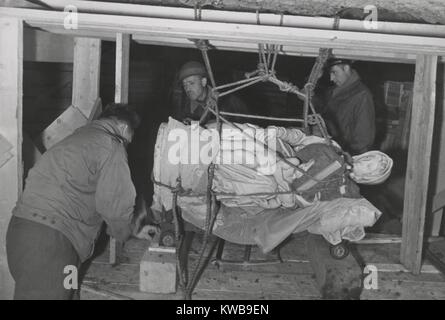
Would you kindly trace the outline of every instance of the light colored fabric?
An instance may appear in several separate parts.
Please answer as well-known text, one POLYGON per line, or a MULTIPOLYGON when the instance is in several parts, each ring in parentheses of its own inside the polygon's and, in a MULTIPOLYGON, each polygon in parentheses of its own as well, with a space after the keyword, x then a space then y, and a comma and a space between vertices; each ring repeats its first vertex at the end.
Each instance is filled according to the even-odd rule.
POLYGON ((309 232, 323 235, 324 238, 333 245, 340 243, 343 238, 351 241, 360 241, 365 235, 364 227, 369 227, 373 225, 381 215, 381 212, 367 200, 363 198, 359 199, 354 199, 340 198, 325 203, 325 205, 319 207, 320 213, 320 220, 307 229, 309 232))
MULTIPOLYGON (((329 242, 336 244, 342 237, 353 241, 361 239, 364 235, 363 227, 373 225, 381 213, 364 199, 337 198, 331 201, 320 201, 318 197, 310 201, 295 193, 285 194, 272 194, 276 192, 292 191, 292 183, 302 177, 302 173, 294 168, 295 164, 300 170, 308 171, 315 166, 322 168, 330 163, 329 158, 325 164, 320 164, 317 153, 306 152, 302 162, 294 156, 303 150, 313 149, 329 151, 325 139, 304 135, 300 130, 275 127, 268 133, 253 125, 243 125, 257 141, 270 142, 276 140, 275 145, 280 147, 287 154, 292 165, 263 153, 257 154, 242 144, 235 143, 246 139, 238 130, 224 130, 229 128, 224 126, 221 141, 221 149, 213 159, 226 155, 243 163, 247 154, 253 161, 249 164, 230 164, 218 163, 215 168, 215 175, 212 189, 220 193, 217 197, 222 203, 213 231, 217 235, 229 241, 244 244, 257 244, 266 252, 271 250, 291 234, 306 230, 322 234, 329 242), (274 167, 268 175, 259 170, 260 166, 265 172, 274 167), (253 193, 264 193, 264 195, 242 196, 253 193)), ((168 161, 168 154, 173 142, 167 139, 170 131, 179 128, 186 129, 188 142, 197 129, 170 119, 169 124, 161 126, 155 148, 154 175, 156 180, 174 187, 180 175, 183 188, 204 195, 207 182, 207 164, 173 164, 168 161)), ((181 209, 183 218, 199 228, 204 228, 207 211, 206 196, 193 197, 185 196, 178 198, 178 205, 181 209)), ((172 197, 171 190, 156 185, 152 209, 161 211, 163 209, 170 210, 172 206, 172 197)), ((185 152, 189 152, 190 142, 178 147, 185 152)), ((337 192, 339 198, 342 192, 337 192)), ((204 146, 200 144, 198 150, 204 146)))
POLYGON ((353 166, 351 175, 350 175, 353 180, 360 184, 364 184, 371 185, 382 183, 388 178, 391 173, 392 168, 393 164, 393 160, 389 156, 382 152, 376 150, 374 151, 370 151, 357 156, 353 156, 353 166))
MULTIPOLYGON (((319 201, 308 207, 296 209, 279 208, 271 209, 261 209, 253 214, 250 207, 229 207, 222 205, 219 211, 213 230, 214 234, 228 241, 240 244, 256 244, 266 253, 272 250, 289 236, 294 233, 299 233, 306 230, 313 233, 322 235, 328 242, 334 245, 340 243, 343 238, 352 241, 359 241, 365 236, 364 227, 372 226, 382 213, 364 198, 357 199, 339 198, 331 201, 319 201)), ((182 215, 185 220, 200 228, 204 229, 206 216, 206 206, 205 197, 200 198, 181 198, 178 204, 182 209, 182 215)))
MULTIPOLYGON (((259 206, 263 208, 275 208, 282 207, 293 208, 307 206, 312 203, 295 194, 284 194, 272 195, 277 192, 291 192, 291 182, 302 175, 300 171, 278 158, 274 152, 268 152, 261 146, 246 148, 241 142, 246 141, 246 137, 238 130, 223 125, 221 140, 221 149, 216 151, 212 159, 217 161, 213 189, 223 195, 218 195, 218 199, 228 207, 245 206, 259 206), (258 195, 246 197, 241 195, 257 193, 267 193, 267 195, 258 195), (231 160, 233 164, 225 164, 226 160, 231 160), (252 160, 246 164, 248 158, 252 160)), ((184 189, 200 194, 206 192, 208 163, 192 161, 193 153, 202 154, 212 144, 208 141, 199 141, 195 147, 196 151, 192 151, 192 144, 200 134, 201 127, 188 126, 170 118, 168 124, 164 124, 160 127, 155 148, 155 155, 153 172, 155 180, 172 187, 176 187, 178 177, 181 177, 181 184, 184 189), (181 138, 175 135, 175 130, 181 130, 186 136, 181 138), (181 161, 172 161, 172 154, 176 155, 181 161)), ((171 190, 155 185, 152 208, 157 211, 170 210, 172 206, 171 190)), ((273 129, 268 131, 253 125, 243 125, 243 129, 258 141, 265 143, 269 140, 276 139, 276 134, 273 129)), ((289 161, 304 171, 310 168, 310 163, 300 164, 297 158, 290 158, 289 161)), ((282 150, 286 150, 288 156, 296 154, 292 146, 278 139, 282 145, 282 150)), ((292 131, 297 136, 302 135, 301 130, 293 129, 292 131)), ((209 125, 210 130, 215 129, 209 125)))

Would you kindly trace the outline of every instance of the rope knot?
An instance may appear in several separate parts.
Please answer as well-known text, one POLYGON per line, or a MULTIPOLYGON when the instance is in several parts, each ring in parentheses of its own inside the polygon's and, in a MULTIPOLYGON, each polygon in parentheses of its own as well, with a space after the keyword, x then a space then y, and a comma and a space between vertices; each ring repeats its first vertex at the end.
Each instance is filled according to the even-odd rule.
POLYGON ((304 85, 304 89, 311 92, 315 89, 315 85, 313 83, 309 82, 304 85))

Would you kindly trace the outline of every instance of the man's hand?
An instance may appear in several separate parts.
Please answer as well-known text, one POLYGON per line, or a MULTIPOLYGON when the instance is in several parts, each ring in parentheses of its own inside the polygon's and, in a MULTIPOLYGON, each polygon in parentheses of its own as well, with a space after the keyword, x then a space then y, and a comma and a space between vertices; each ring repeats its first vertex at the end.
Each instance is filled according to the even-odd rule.
POLYGON ((139 239, 150 240, 152 240, 160 231, 159 227, 151 225, 146 225, 141 228, 141 229, 136 235, 135 233, 135 237, 139 239))

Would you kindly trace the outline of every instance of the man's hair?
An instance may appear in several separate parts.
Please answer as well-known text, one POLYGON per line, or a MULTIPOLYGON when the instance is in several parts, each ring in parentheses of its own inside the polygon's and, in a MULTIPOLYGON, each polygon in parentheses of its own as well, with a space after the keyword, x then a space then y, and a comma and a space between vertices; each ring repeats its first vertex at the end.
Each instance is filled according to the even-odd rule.
POLYGON ((99 117, 99 119, 107 118, 114 119, 126 122, 134 131, 139 127, 141 121, 140 117, 137 113, 134 106, 126 104, 118 103, 109 103, 99 117))

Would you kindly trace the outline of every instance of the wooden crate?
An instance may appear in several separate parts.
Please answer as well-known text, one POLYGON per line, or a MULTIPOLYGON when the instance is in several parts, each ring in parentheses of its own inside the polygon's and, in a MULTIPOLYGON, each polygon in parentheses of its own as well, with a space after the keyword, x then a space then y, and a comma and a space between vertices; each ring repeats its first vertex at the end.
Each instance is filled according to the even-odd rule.
POLYGON ((176 293, 176 255, 175 248, 156 246, 150 246, 144 254, 140 264, 140 291, 155 293, 176 293))

